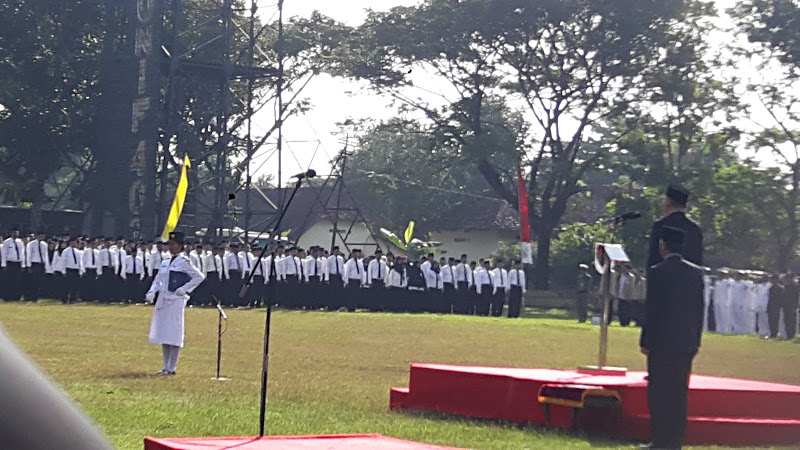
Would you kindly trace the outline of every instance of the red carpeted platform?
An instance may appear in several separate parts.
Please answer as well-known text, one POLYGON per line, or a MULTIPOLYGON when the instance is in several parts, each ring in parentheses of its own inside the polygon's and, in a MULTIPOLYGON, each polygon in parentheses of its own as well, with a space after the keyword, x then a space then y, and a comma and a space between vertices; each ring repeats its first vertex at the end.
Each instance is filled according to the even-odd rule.
POLYGON ((296 436, 267 436, 262 438, 248 437, 184 438, 161 439, 145 437, 144 450, 220 450, 224 449, 251 450, 277 449, 298 450, 375 450, 390 449, 405 450, 448 449, 443 447, 390 438, 375 434, 359 435, 296 436))
MULTIPOLYGON (((545 424, 545 416, 537 395, 543 384, 574 384, 600 386, 617 392, 621 398, 621 410, 617 419, 611 422, 609 431, 632 439, 645 441, 650 439, 645 372, 629 372, 618 375, 598 375, 573 371, 541 369, 470 367, 428 364, 411 364, 409 388, 393 388, 390 394, 390 408, 397 410, 424 410, 477 418, 506 420, 521 423, 545 424)), ((690 382, 689 417, 686 444, 749 445, 800 445, 800 387, 770 383, 727 378, 692 375, 690 382)), ((600 430, 608 426, 607 413, 601 410, 586 410, 585 429, 600 430)), ((571 407, 551 406, 551 425, 557 427, 569 427, 571 407)))

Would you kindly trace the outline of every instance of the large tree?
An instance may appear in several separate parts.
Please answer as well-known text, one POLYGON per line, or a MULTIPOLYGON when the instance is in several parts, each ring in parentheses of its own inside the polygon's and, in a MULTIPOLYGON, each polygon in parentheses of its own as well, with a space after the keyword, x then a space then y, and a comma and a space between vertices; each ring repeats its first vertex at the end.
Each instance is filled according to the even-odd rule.
POLYGON ((750 145, 754 149, 771 153, 776 161, 783 169, 783 184, 786 190, 772 194, 779 198, 787 218, 787 229, 782 244, 778 266, 780 270, 787 270, 797 258, 796 252, 800 239, 800 217, 797 212, 800 205, 800 24, 800 2, 793 0, 748 0, 741 3, 729 11, 738 21, 741 32, 745 34, 749 42, 736 49, 750 66, 759 69, 759 75, 753 79, 748 88, 752 100, 747 112, 751 121, 757 125, 758 130, 750 134, 750 145))
POLYGON ((527 141, 515 148, 528 178, 531 225, 537 239, 536 287, 548 288, 550 243, 568 207, 571 198, 582 190, 580 183, 588 171, 601 166, 615 147, 613 142, 601 141, 599 130, 629 107, 632 98, 643 90, 643 72, 661 63, 660 52, 671 42, 670 28, 683 19, 689 2, 627 0, 538 2, 471 0, 457 2, 429 0, 417 7, 396 8, 387 13, 373 13, 360 31, 360 44, 351 46, 349 75, 369 79, 375 89, 388 93, 419 112, 442 129, 449 130, 463 157, 470 157, 496 195, 514 205, 518 205, 514 179, 514 162, 501 164, 492 156, 495 149, 484 145, 483 128, 484 98, 504 95, 524 109, 531 128, 527 141), (424 77, 407 75, 412 69, 414 74, 425 69, 433 81, 426 89, 436 91, 436 83, 446 82, 451 86, 438 103, 411 94, 415 85, 425 83, 424 77))
POLYGON ((88 0, 65 2, 52 0, 20 1, 0 2, 0 104, 0 172, 4 178, 3 193, 7 204, 32 203, 34 228, 42 225, 39 212, 44 204, 57 199, 47 196, 46 185, 55 183, 54 176, 61 168, 70 167, 74 173, 70 180, 83 175, 91 158, 92 133, 97 94, 95 81, 99 48, 97 32, 100 28, 101 2, 88 0))

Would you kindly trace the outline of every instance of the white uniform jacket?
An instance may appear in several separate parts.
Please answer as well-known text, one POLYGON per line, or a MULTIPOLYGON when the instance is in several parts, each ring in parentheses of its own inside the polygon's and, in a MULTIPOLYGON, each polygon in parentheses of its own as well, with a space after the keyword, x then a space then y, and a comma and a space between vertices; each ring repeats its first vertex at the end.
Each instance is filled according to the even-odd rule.
POLYGON ((165 344, 182 347, 184 343, 184 309, 190 298, 190 293, 201 284, 205 277, 197 268, 193 266, 185 256, 180 255, 172 259, 165 259, 147 294, 152 295, 158 292, 158 300, 154 309, 149 336, 149 342, 155 344, 165 344), (168 290, 170 272, 182 272, 190 276, 190 280, 174 292, 168 290), (183 290, 183 295, 177 294, 183 290))

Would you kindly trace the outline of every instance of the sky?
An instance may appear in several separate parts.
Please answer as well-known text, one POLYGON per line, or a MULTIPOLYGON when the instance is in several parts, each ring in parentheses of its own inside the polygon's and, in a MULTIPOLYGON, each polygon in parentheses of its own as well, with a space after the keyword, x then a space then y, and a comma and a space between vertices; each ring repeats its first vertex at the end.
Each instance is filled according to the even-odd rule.
MULTIPOLYGON (((331 174, 330 162, 343 149, 343 130, 337 124, 349 119, 357 120, 364 118, 383 120, 390 118, 396 112, 389 105, 389 100, 376 94, 368 88, 367 84, 338 79, 325 75, 320 75, 312 80, 304 92, 304 97, 311 99, 312 111, 291 118, 284 125, 284 147, 282 161, 282 184, 286 184, 291 175, 313 169, 322 175, 331 174)), ((297 16, 307 17, 316 10, 327 16, 351 26, 356 26, 363 22, 367 14, 367 8, 377 11, 385 11, 397 6, 410 6, 418 4, 420 0, 284 0, 284 15, 286 19, 297 16)), ((274 140, 257 154, 251 166, 254 180, 263 175, 272 175, 277 182, 278 175, 278 161, 274 140)), ((254 119, 254 134, 258 136, 271 126, 274 120, 274 113, 267 108, 254 119)), ((276 6, 261 1, 261 14, 269 18, 277 11, 276 6)), ((723 10, 735 5, 736 0, 714 0, 718 9, 723 10)), ((770 159, 764 155, 756 155, 742 151, 742 156, 755 156, 768 164, 770 159)), ((710 41, 722 41, 731 37, 723 34, 709 37, 710 41)))
MULTIPOLYGON (((331 173, 330 161, 343 149, 344 136, 338 135, 342 130, 337 124, 349 118, 356 119, 367 117, 379 119, 389 119, 393 113, 389 106, 389 100, 368 91, 366 83, 349 82, 324 75, 314 78, 304 92, 304 97, 311 98, 312 110, 303 115, 294 116, 284 124, 284 148, 282 162, 283 185, 293 175, 311 168, 326 175, 331 173)), ((297 16, 306 17, 316 10, 327 16, 351 26, 362 24, 367 15, 367 8, 377 11, 386 11, 396 6, 411 6, 417 4, 419 0, 284 0, 284 15, 286 19, 297 16)), ((277 181, 278 157, 272 149, 266 149, 254 158, 251 168, 254 179, 261 175, 272 174, 277 181)), ((274 118, 273 111, 268 111, 256 118, 254 129, 256 134, 272 125, 274 118)), ((275 7, 262 6, 263 14, 270 15, 275 11, 275 7)))

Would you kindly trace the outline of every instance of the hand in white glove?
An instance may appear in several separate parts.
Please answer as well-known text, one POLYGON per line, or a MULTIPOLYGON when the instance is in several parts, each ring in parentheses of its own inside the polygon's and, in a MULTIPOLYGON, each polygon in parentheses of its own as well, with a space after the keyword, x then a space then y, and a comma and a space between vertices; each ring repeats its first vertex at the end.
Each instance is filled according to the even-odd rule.
POLYGON ((146 302, 149 303, 153 303, 155 299, 155 294, 153 293, 147 293, 145 297, 146 302))
POLYGON ((175 292, 176 296, 182 297, 188 295, 185 289, 183 288, 178 288, 175 292))

